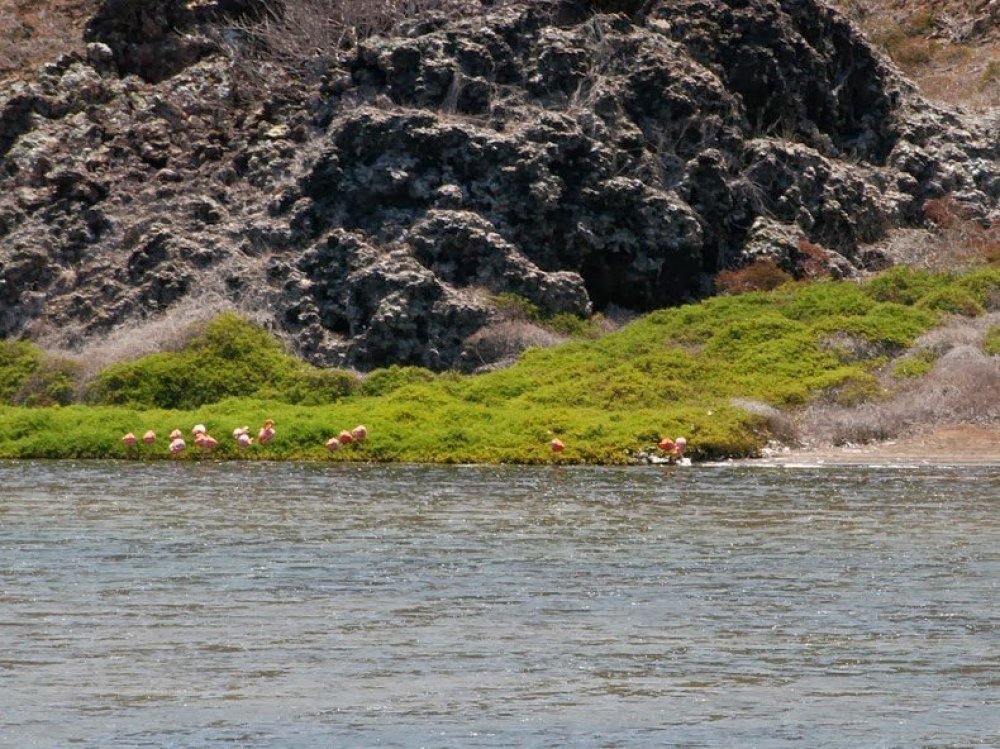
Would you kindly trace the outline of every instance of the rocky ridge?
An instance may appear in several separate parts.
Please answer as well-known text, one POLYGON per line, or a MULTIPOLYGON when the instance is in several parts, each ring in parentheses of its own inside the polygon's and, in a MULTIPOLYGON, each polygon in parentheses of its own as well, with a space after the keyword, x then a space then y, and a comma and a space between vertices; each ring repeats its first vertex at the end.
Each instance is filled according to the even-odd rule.
POLYGON ((585 315, 614 306, 642 311, 710 293, 713 273, 765 254, 794 274, 803 270, 799 238, 821 247, 829 273, 842 277, 888 261, 865 247, 894 227, 920 225, 925 199, 949 195, 983 224, 1000 220, 1000 134, 957 112, 931 105, 835 11, 812 0, 679 0, 632 7, 627 3, 502 4, 466 20, 426 17, 350 47, 315 86, 276 86, 265 100, 247 94, 239 60, 217 31, 229 19, 255 12, 251 3, 106 0, 87 28, 88 50, 45 66, 34 81, 0 88, 0 337, 27 336, 69 349, 170 314, 181 306, 233 306, 264 320, 314 363, 369 369, 392 363, 470 369, 485 363, 468 345, 497 322, 496 294, 518 294, 547 312, 585 315))

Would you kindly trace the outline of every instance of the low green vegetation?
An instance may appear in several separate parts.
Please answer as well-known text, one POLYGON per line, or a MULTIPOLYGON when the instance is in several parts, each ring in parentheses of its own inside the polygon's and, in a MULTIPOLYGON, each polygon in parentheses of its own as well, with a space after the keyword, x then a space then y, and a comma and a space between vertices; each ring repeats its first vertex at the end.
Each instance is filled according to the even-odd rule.
POLYGON ((985 354, 993 356, 1000 356, 1000 325, 994 325, 987 330, 985 335, 983 348, 985 354))
POLYGON ((935 351, 928 349, 922 349, 897 360, 892 369, 892 375, 899 379, 910 379, 920 377, 931 371, 938 357, 935 351))
POLYGON ((555 334, 572 338, 598 338, 602 332, 600 324, 601 316, 597 315, 588 319, 582 318, 570 313, 553 313, 543 310, 529 300, 516 294, 502 293, 493 296, 494 305, 500 313, 510 319, 529 321, 555 334))
MULTIPOLYGON (((630 462, 635 450, 651 450, 660 436, 686 436, 695 458, 753 455, 769 437, 766 419, 731 404, 742 399, 788 408, 822 398, 848 403, 879 396, 878 370, 894 362, 897 376, 910 376, 901 357, 919 336, 942 321, 946 313, 977 314, 1000 298, 1000 271, 989 270, 958 277, 894 269, 867 283, 833 282, 785 285, 773 291, 711 298, 700 303, 654 312, 611 334, 546 349, 529 349, 513 367, 480 375, 436 374, 416 367, 391 367, 360 378, 345 371, 316 369, 284 353, 272 336, 232 316, 219 317, 193 336, 184 349, 111 366, 79 390, 82 402, 49 409, 12 405, 31 377, 44 368, 47 357, 27 344, 6 342, 0 350, 0 398, 9 405, 0 406, 0 457, 166 458, 167 433, 180 427, 190 444, 181 459, 206 458, 191 445, 190 426, 202 422, 221 442, 213 456, 276 459, 456 462, 630 462), (235 427, 249 425, 254 433, 266 417, 276 420, 278 433, 273 442, 239 453, 230 435, 235 427), (324 441, 363 422, 369 429, 369 439, 328 454, 324 441), (120 437, 130 431, 140 436, 150 428, 160 436, 153 446, 124 447, 120 437), (567 447, 557 458, 548 447, 557 436, 567 447)), ((986 345, 996 348, 995 328, 986 345)))

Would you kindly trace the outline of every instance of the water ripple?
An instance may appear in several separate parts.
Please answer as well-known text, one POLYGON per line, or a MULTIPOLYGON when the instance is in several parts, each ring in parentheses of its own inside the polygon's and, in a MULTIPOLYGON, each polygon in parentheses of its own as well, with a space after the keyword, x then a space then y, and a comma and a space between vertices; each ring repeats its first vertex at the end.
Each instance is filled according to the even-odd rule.
POLYGON ((1000 743, 995 697, 998 669, 997 609, 1000 473, 993 467, 878 469, 826 467, 776 470, 747 467, 663 469, 175 464, 0 462, 0 745, 37 747, 506 746, 632 747, 983 746, 1000 743))

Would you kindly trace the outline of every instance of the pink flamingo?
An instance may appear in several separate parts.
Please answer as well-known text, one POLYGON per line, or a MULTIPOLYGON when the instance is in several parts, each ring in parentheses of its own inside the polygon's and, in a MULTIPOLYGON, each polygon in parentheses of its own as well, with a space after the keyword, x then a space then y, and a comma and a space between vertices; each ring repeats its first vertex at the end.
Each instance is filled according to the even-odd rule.
POLYGON ((218 444, 217 440, 206 433, 202 432, 196 436, 195 441, 196 446, 208 451, 213 450, 218 444))
POLYGON ((271 440, 275 436, 274 421, 268 418, 264 423, 258 434, 258 440, 260 444, 265 444, 271 440))
POLYGON ((358 425, 351 431, 351 435, 354 440, 359 442, 365 440, 367 436, 367 428, 363 425, 358 425))
POLYGON ((326 441, 325 445, 327 450, 331 452, 335 452, 341 447, 341 443, 338 437, 332 437, 326 441))
POLYGON ((156 435, 153 430, 149 430, 145 432, 142 438, 143 443, 149 445, 153 444, 156 440, 156 435))
POLYGON ((122 437, 122 442, 127 448, 131 448, 135 446, 137 442, 136 436, 131 431, 122 437))

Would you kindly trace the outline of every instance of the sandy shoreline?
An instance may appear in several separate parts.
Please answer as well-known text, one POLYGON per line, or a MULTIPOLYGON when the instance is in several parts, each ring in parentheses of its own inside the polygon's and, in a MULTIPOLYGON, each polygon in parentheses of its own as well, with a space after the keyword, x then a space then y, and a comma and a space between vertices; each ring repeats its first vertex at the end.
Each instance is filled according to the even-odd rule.
POLYGON ((749 464, 779 464, 884 465, 889 464, 1000 465, 1000 427, 985 427, 969 425, 956 425, 937 428, 917 435, 879 443, 851 446, 794 449, 784 452, 767 454, 761 458, 745 461, 749 464))

